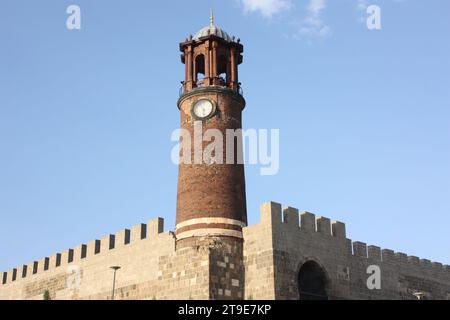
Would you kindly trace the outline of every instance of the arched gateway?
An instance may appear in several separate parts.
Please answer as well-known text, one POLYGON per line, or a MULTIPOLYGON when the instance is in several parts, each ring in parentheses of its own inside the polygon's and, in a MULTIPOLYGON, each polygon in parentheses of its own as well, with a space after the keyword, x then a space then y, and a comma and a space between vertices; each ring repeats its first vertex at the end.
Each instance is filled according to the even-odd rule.
POLYGON ((328 300, 328 295, 326 290, 327 282, 327 278, 325 272, 319 264, 314 261, 306 261, 301 267, 299 271, 298 277, 298 281, 299 295, 300 300, 328 300))

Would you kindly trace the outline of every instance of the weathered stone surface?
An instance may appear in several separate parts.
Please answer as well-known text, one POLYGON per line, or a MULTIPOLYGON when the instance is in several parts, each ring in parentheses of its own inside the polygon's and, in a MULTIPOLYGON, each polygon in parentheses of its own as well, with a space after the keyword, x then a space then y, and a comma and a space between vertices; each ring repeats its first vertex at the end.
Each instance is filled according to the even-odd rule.
MULTIPOLYGON (((244 239, 241 243, 223 238, 213 238, 197 239, 185 247, 177 248, 173 232, 163 232, 162 218, 153 219, 144 227, 135 228, 138 234, 148 234, 145 238, 126 241, 129 232, 117 232, 120 246, 113 247, 114 236, 102 237, 102 241, 88 241, 86 247, 87 256, 78 258, 67 263, 71 250, 16 268, 3 274, 0 283, 0 299, 42 299, 44 292, 48 290, 52 299, 110 299, 113 277, 111 266, 121 266, 116 278, 116 299, 299 299, 298 279, 301 266, 308 261, 316 261, 324 270, 327 280, 327 294, 330 299, 415 299, 418 291, 427 299, 448 299, 450 290, 450 270, 448 266, 384 249, 382 259, 380 247, 368 246, 368 258, 365 254, 366 244, 354 242, 355 254, 348 250, 348 240, 339 236, 331 236, 327 233, 294 227, 287 219, 283 224, 280 204, 268 203, 261 207, 261 214, 267 216, 260 223, 243 228, 244 239), (381 268, 381 290, 369 290, 365 284, 368 278, 367 267, 375 264, 381 268)), ((296 210, 289 209, 288 213, 292 212, 295 226, 296 210)))

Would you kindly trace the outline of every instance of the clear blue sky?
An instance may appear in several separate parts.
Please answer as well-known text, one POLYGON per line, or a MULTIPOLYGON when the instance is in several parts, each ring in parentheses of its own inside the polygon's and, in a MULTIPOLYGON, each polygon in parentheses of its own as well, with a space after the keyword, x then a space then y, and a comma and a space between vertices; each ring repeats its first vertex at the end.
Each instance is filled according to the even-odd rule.
POLYGON ((171 132, 180 125, 176 101, 184 70, 179 58, 178 43, 208 23, 210 6, 216 10, 216 23, 230 33, 240 37, 245 47, 244 63, 239 70, 248 106, 244 112, 244 127, 249 128, 279 128, 281 139, 280 173, 274 176, 259 176, 259 167, 246 167, 249 221, 258 223, 260 203, 271 200, 346 222, 348 236, 353 239, 450 264, 450 25, 448 1, 372 0, 382 8, 382 31, 369 31, 361 20, 367 14, 358 8, 359 0, 325 1, 325 9, 316 1, 307 9, 309 1, 267 0, 264 5, 253 0, 213 1, 173 1, 1 0, 0 9, 0 270, 7 270, 158 216, 165 217, 166 230, 173 229, 176 201, 177 168, 171 161, 171 132), (66 7, 71 4, 80 5, 82 12, 82 30, 66 30, 66 7))

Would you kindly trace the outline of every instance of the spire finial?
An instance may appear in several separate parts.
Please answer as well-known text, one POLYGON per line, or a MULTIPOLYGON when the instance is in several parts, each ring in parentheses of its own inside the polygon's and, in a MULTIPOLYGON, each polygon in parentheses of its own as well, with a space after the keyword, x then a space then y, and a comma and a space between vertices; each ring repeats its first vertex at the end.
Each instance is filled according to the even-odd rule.
POLYGON ((213 25, 214 25, 214 13, 212 7, 210 10, 210 24, 213 25))

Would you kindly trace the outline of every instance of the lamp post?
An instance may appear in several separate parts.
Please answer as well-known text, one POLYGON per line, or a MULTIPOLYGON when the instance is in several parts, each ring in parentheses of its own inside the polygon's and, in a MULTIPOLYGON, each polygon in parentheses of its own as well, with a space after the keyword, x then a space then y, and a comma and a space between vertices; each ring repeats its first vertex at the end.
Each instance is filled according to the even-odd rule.
POLYGON ((417 291, 412 294, 416 297, 417 300, 423 300, 424 296, 424 293, 420 291, 417 291))
POLYGON ((118 270, 122 267, 118 266, 112 266, 110 267, 114 272, 113 280, 112 295, 112 299, 110 300, 114 300, 115 286, 116 274, 117 270, 118 270))

